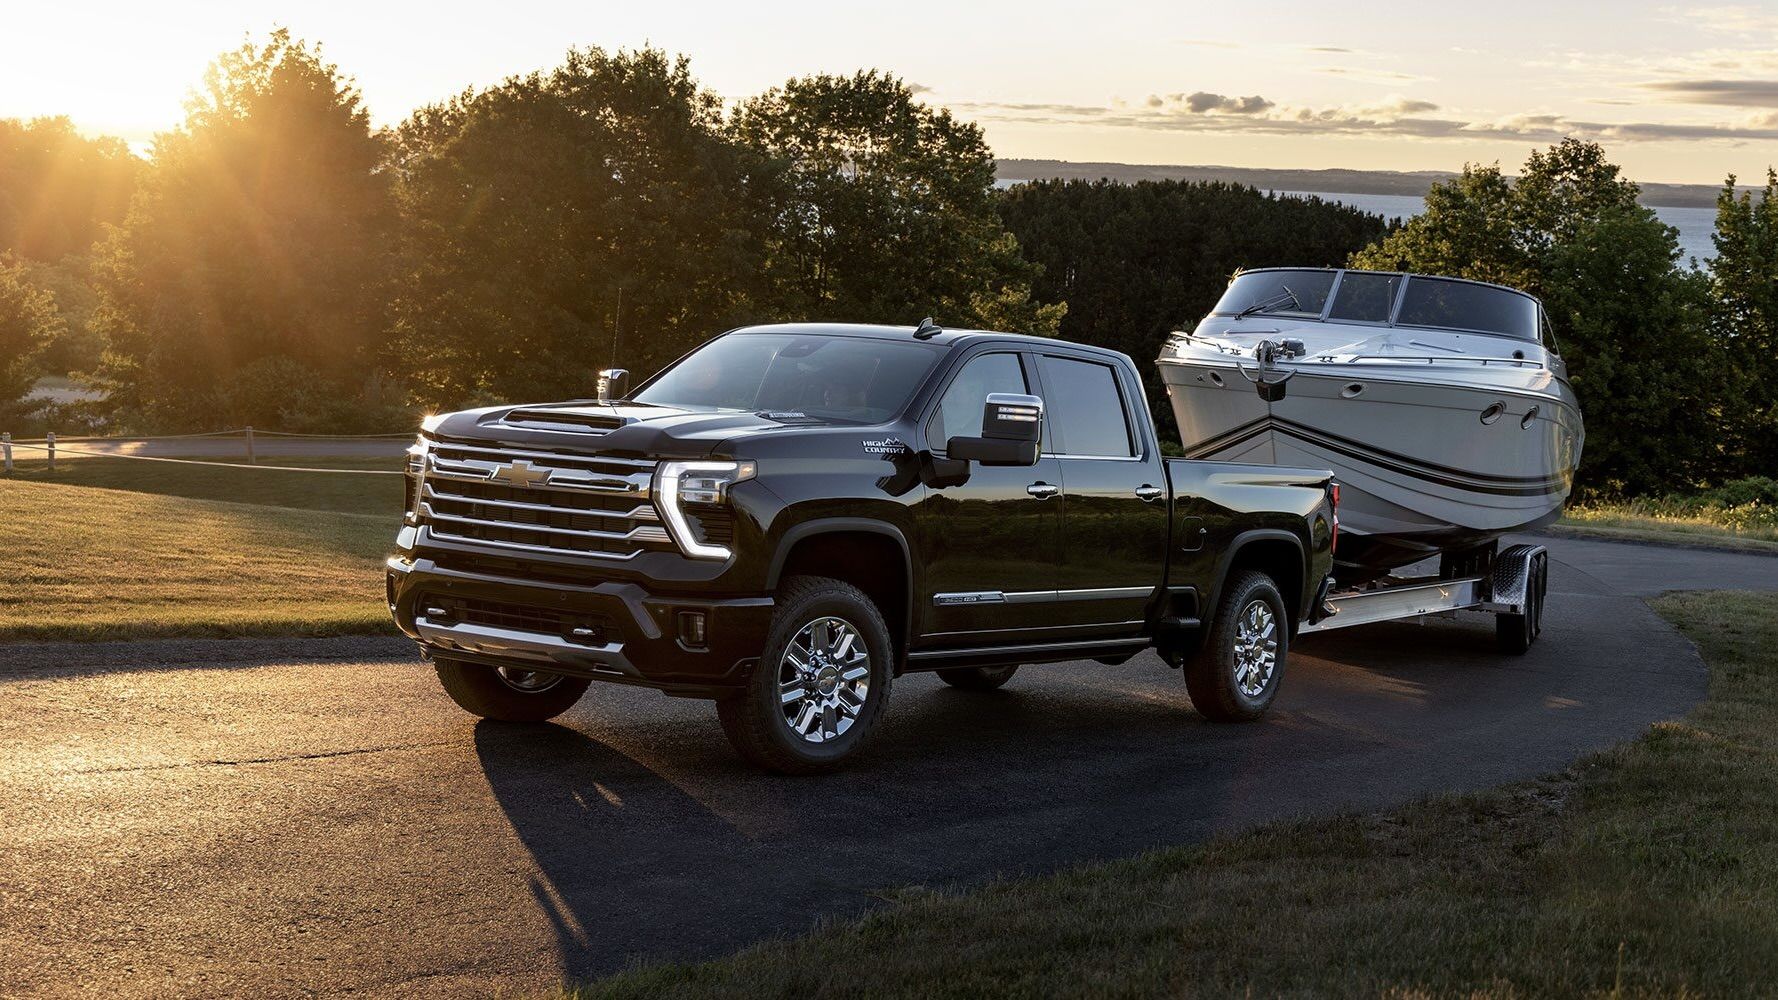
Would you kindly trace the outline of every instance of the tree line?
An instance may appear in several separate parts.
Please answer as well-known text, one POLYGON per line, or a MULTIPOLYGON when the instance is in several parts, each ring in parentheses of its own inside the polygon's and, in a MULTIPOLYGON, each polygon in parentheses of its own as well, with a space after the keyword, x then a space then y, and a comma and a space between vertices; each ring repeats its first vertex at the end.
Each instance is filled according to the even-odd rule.
MULTIPOLYGON (((1778 308, 1778 202, 1723 193, 1710 271, 1682 266, 1673 231, 1658 222, 1595 145, 1571 142, 1534 154, 1517 180, 1476 165, 1430 191, 1426 212, 1400 226, 1343 205, 1212 182, 1037 182, 997 191, 994 158, 979 128, 920 102, 904 82, 879 71, 805 77, 728 106, 694 78, 686 61, 658 50, 570 49, 560 65, 420 108, 393 128, 376 128, 354 84, 315 47, 280 32, 218 58, 191 99, 185 119, 140 159, 114 140, 82 138, 65 119, 0 123, 0 417, 19 430, 30 415, 18 400, 38 374, 76 373, 107 393, 83 415, 109 428, 168 433, 240 425, 351 433, 410 426, 420 410, 587 395, 596 370, 615 362, 646 374, 723 329, 753 321, 812 320, 943 323, 1060 336, 1126 351, 1145 369, 1155 416, 1170 438, 1172 415, 1149 364, 1169 330, 1191 327, 1242 266, 1376 266, 1504 281, 1544 298, 1589 420, 1583 485, 1599 493, 1687 489, 1773 468, 1778 308)), ((37 420, 73 421, 83 414, 50 411, 37 420)))
MULTIPOLYGON (((110 427, 175 432, 246 423, 295 430, 360 431, 412 425, 417 411, 489 401, 586 395, 595 371, 616 361, 647 373, 727 327, 769 319, 913 321, 934 314, 957 326, 1005 327, 1052 335, 1064 307, 1031 299, 1029 265, 996 215, 992 156, 978 127, 917 101, 907 85, 883 72, 800 78, 730 108, 693 78, 686 61, 657 50, 570 49, 561 65, 423 107, 392 129, 376 129, 355 85, 315 47, 281 32, 222 56, 209 69, 180 126, 157 136, 122 205, 95 202, 84 219, 101 237, 82 255, 39 248, 29 204, 20 227, 0 232, 7 261, 0 288, 18 316, 0 332, 7 402, 25 378, 26 357, 46 343, 107 395, 99 408, 110 427), (92 307, 77 318, 87 350, 69 350, 71 319, 45 306, 51 280, 90 287, 92 307)), ((65 121, 18 124, 0 135, 0 163, 17 164, 17 179, 0 172, 17 203, 57 203, 63 179, 29 150, 54 140, 111 162, 114 143, 81 147, 65 121)))

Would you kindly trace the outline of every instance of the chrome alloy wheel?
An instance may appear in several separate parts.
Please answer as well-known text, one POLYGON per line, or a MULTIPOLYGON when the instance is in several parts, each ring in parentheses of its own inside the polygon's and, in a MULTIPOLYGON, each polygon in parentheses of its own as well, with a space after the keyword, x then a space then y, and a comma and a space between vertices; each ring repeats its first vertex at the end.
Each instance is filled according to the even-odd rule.
POLYGON ((503 666, 495 668, 496 675, 507 687, 522 693, 538 693, 554 687, 562 681, 562 675, 542 672, 513 667, 503 666))
POLYGON ((843 618, 821 617, 804 626, 786 647, 778 668, 780 699, 784 720, 794 734, 807 743, 821 743, 838 738, 854 725, 870 694, 870 657, 859 631, 843 618))
POLYGON ((1270 605, 1262 600, 1254 600, 1240 613, 1234 647, 1234 680, 1241 694, 1250 699, 1262 696, 1273 676, 1277 661, 1277 622, 1270 605))

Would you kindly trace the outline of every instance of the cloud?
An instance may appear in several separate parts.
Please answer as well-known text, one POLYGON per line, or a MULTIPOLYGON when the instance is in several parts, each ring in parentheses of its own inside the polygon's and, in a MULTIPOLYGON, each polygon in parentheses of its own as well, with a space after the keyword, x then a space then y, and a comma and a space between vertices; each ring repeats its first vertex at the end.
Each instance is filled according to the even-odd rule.
POLYGON ((1778 107, 1778 80, 1763 79, 1692 79, 1686 80, 1656 81, 1640 84, 1640 88, 1669 95, 1669 100, 1678 103, 1739 107, 1778 107))
POLYGON ((908 81, 906 85, 911 94, 918 95, 933 93, 933 87, 916 82, 908 81))
POLYGON ((1358 51, 1350 48, 1334 46, 1304 46, 1301 50, 1312 52, 1331 53, 1350 54, 1358 51))
POLYGON ((1274 102, 1260 96, 1233 97, 1202 91, 1187 95, 1179 94, 1170 95, 1169 100, 1175 104, 1182 104, 1194 114, 1220 114, 1249 115, 1264 112, 1274 107, 1274 102))
POLYGON ((1594 122, 1551 112, 1524 113, 1492 119, 1470 119, 1434 114, 1442 109, 1432 101, 1393 95, 1369 104, 1315 107, 1282 105, 1264 96, 1233 97, 1207 92, 1153 95, 1138 104, 1089 105, 958 102, 948 106, 977 120, 1040 125, 1076 125, 1164 132, 1459 139, 1496 138, 1550 143, 1566 137, 1623 142, 1778 140, 1778 114, 1751 118, 1738 123, 1712 124, 1647 122, 1594 122))
POLYGON ((1719 5, 1713 6, 1662 7, 1661 13, 1669 20, 1692 24, 1706 31, 1731 34, 1778 32, 1778 15, 1766 9, 1742 5, 1719 5))
POLYGON ((1394 71, 1335 66, 1318 68, 1315 72, 1331 75, 1349 76, 1360 79, 1384 83, 1424 81, 1426 78, 1402 72, 1394 71))

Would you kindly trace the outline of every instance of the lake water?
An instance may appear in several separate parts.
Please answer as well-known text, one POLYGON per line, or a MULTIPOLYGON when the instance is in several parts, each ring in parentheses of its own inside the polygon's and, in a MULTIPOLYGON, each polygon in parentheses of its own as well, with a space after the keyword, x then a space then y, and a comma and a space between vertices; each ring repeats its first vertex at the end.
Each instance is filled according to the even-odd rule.
MULTIPOLYGON (((1716 213, 1714 208, 1658 207, 1652 209, 1661 221, 1677 230, 1683 265, 1695 256, 1701 267, 1714 252, 1712 241, 1716 213)), ((1424 211, 1424 199, 1416 196, 1309 192, 1274 191, 1277 195, 1299 197, 1311 194, 1324 200, 1338 202, 1391 219, 1404 219, 1424 211)))

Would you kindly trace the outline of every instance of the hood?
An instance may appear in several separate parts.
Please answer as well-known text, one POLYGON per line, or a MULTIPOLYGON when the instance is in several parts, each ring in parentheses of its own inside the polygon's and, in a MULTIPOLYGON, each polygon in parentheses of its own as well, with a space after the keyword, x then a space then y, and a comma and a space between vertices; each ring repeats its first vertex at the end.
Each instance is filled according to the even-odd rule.
POLYGON ((443 439, 472 440, 658 458, 701 458, 713 454, 722 443, 739 437, 794 432, 799 428, 833 426, 834 422, 800 413, 707 411, 622 401, 607 403, 580 399, 572 402, 510 405, 455 412, 429 418, 423 426, 427 433, 443 439))

